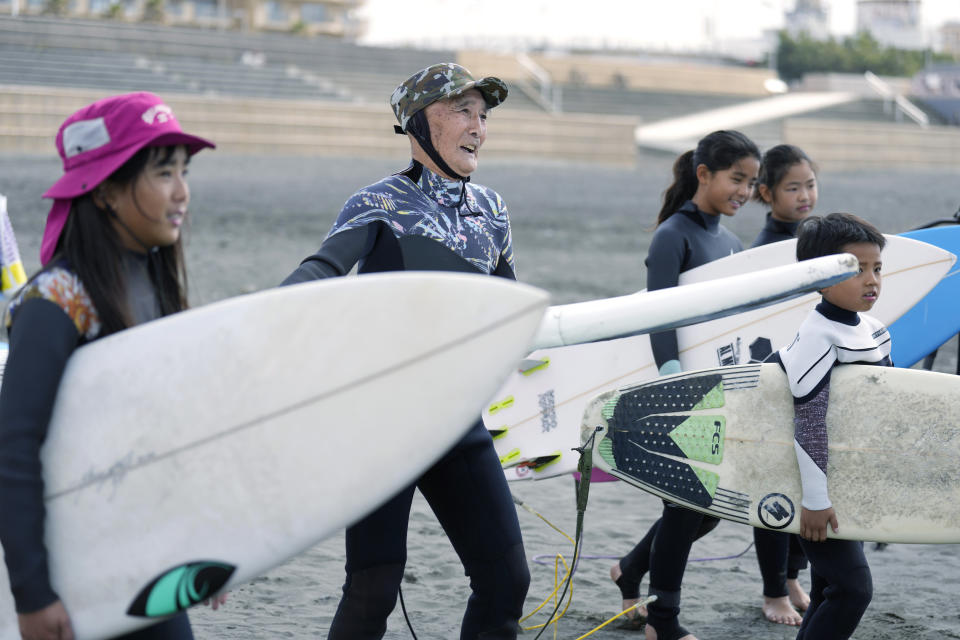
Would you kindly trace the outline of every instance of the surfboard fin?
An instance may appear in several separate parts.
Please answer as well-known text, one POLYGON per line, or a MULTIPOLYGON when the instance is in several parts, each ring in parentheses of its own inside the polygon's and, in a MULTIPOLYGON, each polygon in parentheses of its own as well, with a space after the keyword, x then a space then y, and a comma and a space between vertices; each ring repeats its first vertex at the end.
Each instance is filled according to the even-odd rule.
POLYGON ((555 453, 533 458, 520 463, 522 466, 526 466, 530 468, 534 471, 540 471, 562 459, 562 451, 556 451, 555 453))
POLYGON ((550 364, 550 358, 545 358, 541 359, 526 359, 521 361, 518 367, 518 371, 523 375, 527 376, 547 368, 550 364))

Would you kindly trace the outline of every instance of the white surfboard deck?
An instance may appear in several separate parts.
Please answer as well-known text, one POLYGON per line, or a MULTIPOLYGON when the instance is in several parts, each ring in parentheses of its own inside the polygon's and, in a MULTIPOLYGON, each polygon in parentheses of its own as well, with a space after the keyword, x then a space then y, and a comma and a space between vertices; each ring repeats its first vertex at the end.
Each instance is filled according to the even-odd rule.
MULTIPOLYGON (((579 454, 570 450, 579 445, 579 426, 588 398, 602 391, 655 378, 658 374, 647 334, 620 339, 534 351, 523 363, 526 373, 515 371, 493 397, 482 415, 486 426, 494 434, 496 447, 509 480, 543 479, 575 472, 579 454)), ((817 292, 800 297, 677 330, 681 365, 687 370, 762 361, 769 353, 791 342, 805 315, 821 300, 817 292)), ((956 258, 952 253, 915 240, 888 235, 883 255, 883 291, 871 314, 888 325, 922 299, 948 271, 956 258)), ((747 250, 683 273, 680 277, 681 286, 795 263, 795 239, 747 250)), ((687 301, 691 309, 697 310, 697 298, 687 301)))
MULTIPOLYGON (((135 629, 220 590, 255 577, 355 521, 415 479, 475 423, 481 406, 527 349, 549 301, 544 291, 498 278, 445 273, 392 273, 330 280, 275 289, 228 300, 141 325, 81 348, 71 357, 60 388, 42 458, 46 488, 47 530, 52 584, 70 614, 78 638, 102 638, 135 629), (177 588, 197 590, 192 597, 177 596, 177 588), (166 574, 149 594, 143 590, 166 574)), ((0 639, 19 638, 5 569, 0 564, 0 639)))
MULTIPOLYGON (((793 440, 793 401, 785 375, 777 363, 719 368, 669 376, 595 397, 587 406, 581 434, 586 442, 597 428, 592 461, 596 467, 656 495, 710 515, 756 527, 798 534, 802 493, 793 440)), ((827 473, 829 495, 838 516, 839 533, 828 532, 829 537, 904 543, 960 543, 960 413, 960 377, 936 372, 862 365, 847 365, 834 368, 827 416, 829 457, 827 473)))

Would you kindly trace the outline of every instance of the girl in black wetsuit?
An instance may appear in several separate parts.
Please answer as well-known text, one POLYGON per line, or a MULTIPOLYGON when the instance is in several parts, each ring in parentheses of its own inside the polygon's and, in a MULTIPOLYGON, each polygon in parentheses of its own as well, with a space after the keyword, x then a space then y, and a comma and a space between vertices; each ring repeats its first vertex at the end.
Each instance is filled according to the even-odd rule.
MULTIPOLYGON (((742 250, 739 239, 719 223, 722 215, 733 216, 752 196, 760 165, 760 152, 754 143, 741 133, 734 131, 716 131, 701 139, 696 148, 681 155, 673 166, 674 183, 667 189, 646 260, 648 291, 677 286, 680 273, 742 250)), ((630 553, 611 569, 611 576, 620 588, 625 608, 637 602, 641 577, 650 571, 649 594, 658 597, 648 608, 646 634, 647 639, 672 640, 694 638, 678 622, 682 578, 692 543, 718 525, 717 519, 665 502, 662 516, 630 553)), ((666 375, 681 372, 676 333, 672 330, 651 335, 651 344, 660 375, 666 375)))
MULTIPOLYGON (((41 247, 42 269, 23 288, 10 305, 5 318, 10 341, 0 403, 0 535, 21 633, 26 640, 73 640, 69 602, 62 603, 48 574, 47 550, 44 545, 44 507, 40 455, 61 377, 72 352, 90 341, 186 308, 186 286, 179 233, 190 201, 185 175, 190 155, 214 144, 182 132, 172 111, 155 94, 135 93, 103 99, 76 112, 61 126, 56 142, 65 173, 43 196, 56 200, 49 214, 41 247)), ((187 615, 183 613, 124 637, 142 640, 188 640, 193 638, 187 615)), ((224 600, 215 599, 214 608, 224 600)))
MULTIPOLYGON (((797 146, 782 144, 771 148, 764 155, 757 187, 756 199, 770 207, 764 227, 754 242, 753 247, 794 238, 799 223, 810 214, 816 205, 818 196, 816 167, 807 155, 797 146)), ((766 529, 754 528, 754 543, 763 582, 763 601, 762 611, 766 619, 775 623, 799 626, 803 618, 797 611, 806 611, 811 599, 798 581, 799 572, 808 565, 797 535, 781 533, 766 529)))

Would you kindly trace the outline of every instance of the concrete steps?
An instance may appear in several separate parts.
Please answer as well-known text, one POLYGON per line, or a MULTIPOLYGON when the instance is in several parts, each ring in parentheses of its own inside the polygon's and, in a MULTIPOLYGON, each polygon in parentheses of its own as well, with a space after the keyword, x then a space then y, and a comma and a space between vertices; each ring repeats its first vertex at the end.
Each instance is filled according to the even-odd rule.
POLYGON ((919 169, 930 167, 956 170, 960 175, 960 127, 933 126, 923 129, 913 124, 857 122, 838 120, 792 118, 785 121, 783 129, 784 142, 800 146, 823 168, 842 170, 861 170, 875 168, 894 168, 919 169))
MULTIPOLYGON (((409 143, 391 130, 395 120, 386 104, 378 106, 317 101, 211 97, 186 94, 163 95, 185 129, 216 141, 220 152, 240 154, 321 155, 405 157, 409 155, 409 143)), ((633 165, 636 153, 632 135, 637 122, 632 119, 607 116, 548 115, 520 110, 497 109, 491 117, 488 138, 481 152, 484 157, 544 159, 612 165, 633 165)), ((0 86, 0 150, 47 154, 54 153, 53 140, 60 124, 73 110, 104 96, 100 91, 16 86, 0 86)))

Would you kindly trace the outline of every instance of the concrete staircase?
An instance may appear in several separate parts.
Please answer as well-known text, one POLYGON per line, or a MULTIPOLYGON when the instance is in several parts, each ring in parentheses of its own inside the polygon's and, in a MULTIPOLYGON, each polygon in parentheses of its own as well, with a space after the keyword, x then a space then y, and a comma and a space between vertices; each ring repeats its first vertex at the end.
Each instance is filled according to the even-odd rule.
POLYGON ((399 80, 435 62, 456 59, 455 52, 365 47, 329 37, 299 37, 281 34, 226 32, 194 28, 121 23, 111 21, 0 16, 0 83, 101 88, 113 91, 136 89, 287 98, 308 98, 385 103, 399 80), (241 63, 245 52, 262 54, 264 65, 258 68, 241 63))
MULTIPOLYGON (((216 141, 219 153, 270 155, 319 155, 409 157, 409 143, 392 131, 395 119, 386 104, 378 106, 304 100, 242 98, 169 93, 164 96, 185 129, 216 141)), ((487 141, 481 152, 484 158, 519 158, 631 166, 635 162, 636 152, 632 137, 637 120, 612 116, 550 115, 520 110, 497 109, 491 116, 487 141)), ((92 90, 0 85, 0 151, 47 154, 55 153, 53 142, 58 126, 73 110, 104 96, 103 92, 92 90)))

